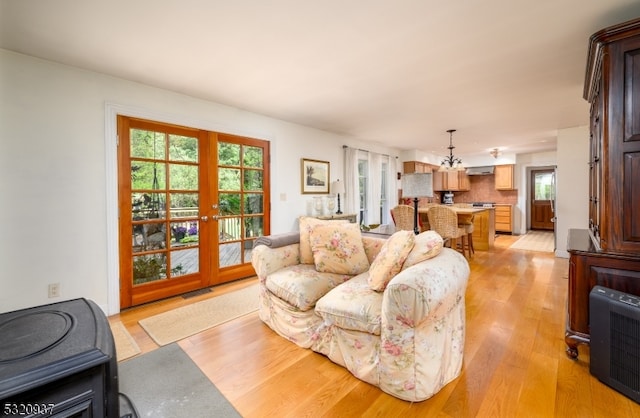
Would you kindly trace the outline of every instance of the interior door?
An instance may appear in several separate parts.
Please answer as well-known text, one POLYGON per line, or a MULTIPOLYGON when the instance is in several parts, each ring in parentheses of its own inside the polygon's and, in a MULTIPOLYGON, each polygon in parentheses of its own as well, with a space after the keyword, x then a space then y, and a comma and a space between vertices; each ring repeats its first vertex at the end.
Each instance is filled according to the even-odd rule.
POLYGON ((268 142, 254 139, 221 135, 214 132, 118 116, 120 290, 121 309, 248 276, 254 274, 250 264, 250 253, 253 241, 259 235, 268 234, 268 184, 268 142), (233 144, 234 153, 229 153, 229 143, 233 144), (227 165, 218 167, 219 162, 227 165))
POLYGON ((545 169, 541 170, 531 170, 531 229, 548 230, 554 230, 555 220, 555 192, 554 169, 545 169))

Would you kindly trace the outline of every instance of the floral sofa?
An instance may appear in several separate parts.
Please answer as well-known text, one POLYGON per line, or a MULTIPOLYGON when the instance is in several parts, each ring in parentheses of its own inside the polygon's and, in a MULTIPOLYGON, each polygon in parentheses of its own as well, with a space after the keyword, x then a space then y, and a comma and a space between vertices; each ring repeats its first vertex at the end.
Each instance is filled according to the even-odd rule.
POLYGON ((346 368, 356 377, 398 398, 410 401, 422 401, 432 396, 461 373, 465 333, 465 294, 469 273, 468 263, 461 254, 442 245, 442 238, 432 230, 415 236, 412 231, 398 231, 387 239, 361 235, 358 225, 300 217, 300 233, 258 238, 252 252, 252 264, 259 278, 260 290, 259 317, 276 333, 300 346, 325 355, 334 362, 346 368))

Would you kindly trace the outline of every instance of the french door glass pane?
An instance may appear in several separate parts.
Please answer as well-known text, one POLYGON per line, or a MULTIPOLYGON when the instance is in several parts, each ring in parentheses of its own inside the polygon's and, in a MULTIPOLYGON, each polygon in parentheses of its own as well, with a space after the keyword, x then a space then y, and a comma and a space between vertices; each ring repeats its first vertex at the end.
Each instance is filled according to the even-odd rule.
POLYGON ((244 189, 250 191, 261 191, 263 188, 263 170, 252 170, 246 169, 244 172, 244 189))
POLYGON ((166 279, 166 270, 167 266, 166 261, 166 257, 164 253, 158 253, 160 254, 142 255, 133 257, 133 283, 138 284, 165 279, 166 279))
POLYGON ((224 142, 218 142, 218 165, 240 166, 240 154, 241 146, 237 144, 228 143, 224 142))
POLYGON ((131 163, 131 179, 132 189, 142 189, 153 190, 165 189, 165 165, 164 163, 133 160, 131 163))
POLYGON ((241 217, 225 217, 219 219, 219 228, 220 242, 239 240, 241 237, 241 217))
POLYGON ((245 218, 245 238, 255 238, 263 235, 263 216, 253 216, 245 218))
POLYGON ((198 143, 197 138, 183 136, 171 134, 169 136, 169 160, 173 161, 192 162, 198 162, 198 143))
POLYGON ((170 184, 169 188, 172 190, 198 190, 198 165, 173 164, 169 164, 170 176, 170 184))
POLYGON ((240 242, 232 242, 234 243, 219 244, 219 264, 221 268, 236 265, 242 262, 241 254, 241 250, 242 246, 240 242))
POLYGON ((241 190, 241 184, 240 180, 241 176, 241 170, 233 168, 219 168, 219 190, 237 191, 241 190))
POLYGON ((166 137, 164 133, 137 129, 130 129, 130 154, 131 158, 140 158, 164 160, 165 158, 165 139, 166 137))
POLYGON ((170 193, 170 216, 172 219, 185 218, 197 218, 199 213, 199 193, 170 193))
POLYGON ((234 193, 219 193, 219 211, 220 215, 224 216, 229 215, 236 215, 240 214, 240 194, 234 193))
POLYGON ((244 154, 243 162, 245 167, 263 168, 264 164, 263 163, 263 152, 262 148, 249 146, 244 146, 244 151, 243 156, 244 154))

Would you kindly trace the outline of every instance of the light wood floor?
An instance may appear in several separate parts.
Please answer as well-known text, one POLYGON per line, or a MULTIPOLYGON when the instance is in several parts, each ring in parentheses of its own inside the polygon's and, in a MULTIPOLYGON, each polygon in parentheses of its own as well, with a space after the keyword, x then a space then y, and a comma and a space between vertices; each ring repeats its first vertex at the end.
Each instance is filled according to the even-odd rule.
MULTIPOLYGON (((362 416, 399 417, 596 417, 640 417, 640 406, 589 375, 589 349, 581 345, 578 361, 571 360, 565 355, 564 332, 568 261, 546 253, 507 249, 518 238, 500 235, 496 241, 496 248, 488 252, 478 251, 470 261, 471 273, 466 300, 467 314, 465 356, 462 374, 432 398, 417 404, 396 399, 361 381, 323 356, 284 340, 260 322, 256 312, 181 341, 180 345, 216 386, 244 417, 357 417, 362 416)), ((245 286, 256 279, 252 278, 217 287, 209 294, 185 300, 179 297, 128 310, 109 319, 123 322, 144 352, 158 348, 136 322, 142 318, 245 286)))

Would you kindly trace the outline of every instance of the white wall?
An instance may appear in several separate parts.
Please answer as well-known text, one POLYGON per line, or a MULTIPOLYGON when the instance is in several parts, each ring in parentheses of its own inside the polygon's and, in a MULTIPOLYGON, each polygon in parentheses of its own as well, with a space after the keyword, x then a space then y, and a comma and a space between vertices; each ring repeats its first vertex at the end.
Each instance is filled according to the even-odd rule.
POLYGON ((557 197, 556 201, 557 207, 557 226, 556 239, 557 245, 556 256, 565 258, 569 257, 566 247, 568 234, 568 230, 572 228, 588 228, 589 184, 588 178, 589 174, 589 126, 583 126, 559 131, 557 143, 557 197))
POLYGON ((92 299, 110 315, 118 304, 109 288, 108 274, 118 268, 107 255, 110 250, 109 237, 116 233, 108 222, 109 213, 115 213, 115 202, 107 200, 115 179, 108 177, 114 169, 108 155, 114 149, 109 109, 121 109, 132 114, 157 116, 162 121, 264 139, 271 141, 271 164, 272 234, 294 230, 296 217, 305 213, 310 196, 300 194, 300 159, 304 157, 329 161, 331 165, 331 179, 343 178, 343 145, 398 156, 398 150, 273 119, 234 108, 123 80, 18 54, 0 49, 0 216, 4 223, 0 252, 0 312, 80 297, 92 299), (47 292, 48 283, 60 283, 61 298, 48 299, 47 292))

